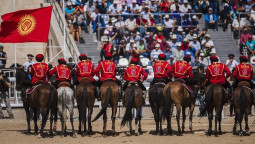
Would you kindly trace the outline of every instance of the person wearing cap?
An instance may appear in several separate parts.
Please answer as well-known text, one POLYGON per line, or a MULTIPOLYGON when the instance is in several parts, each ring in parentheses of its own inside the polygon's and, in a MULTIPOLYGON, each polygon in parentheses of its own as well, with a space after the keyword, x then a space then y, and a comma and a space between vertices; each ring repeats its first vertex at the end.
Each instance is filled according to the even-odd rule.
POLYGON ((35 56, 31 54, 27 54, 28 61, 23 64, 24 70, 27 71, 28 67, 36 63, 32 61, 34 57, 35 56))
POLYGON ((172 3, 170 7, 170 12, 172 13, 174 13, 172 12, 176 10, 176 6, 180 6, 179 3, 179 1, 178 0, 174 0, 174 1, 173 5, 172 3))
POLYGON ((246 13, 250 12, 251 9, 253 5, 254 5, 252 0, 247 0, 247 4, 245 6, 245 11, 246 13))
POLYGON ((218 20, 216 14, 213 13, 213 9, 211 8, 209 8, 208 11, 209 12, 205 14, 205 28, 207 31, 209 27, 211 27, 215 30, 213 31, 218 31, 218 20))
POLYGON ((173 54, 169 56, 169 62, 170 66, 173 66, 176 61, 174 59, 174 55, 173 54))
POLYGON ((71 88, 71 79, 72 75, 71 74, 71 70, 67 67, 66 63, 67 64, 65 59, 64 58, 60 58, 59 60, 58 58, 58 65, 53 68, 53 69, 49 71, 49 77, 51 77, 54 73, 56 76, 56 80, 54 84, 53 84, 57 90, 58 87, 59 89, 59 84, 62 82, 68 82, 70 85, 71 88))
MULTIPOLYGON (((216 55, 216 49, 214 48, 212 48, 210 52, 210 56, 216 56, 218 58, 218 62, 221 62, 219 57, 217 56, 216 55)), ((209 61, 209 64, 211 64, 211 61, 209 61)))
POLYGON ((183 32, 183 28, 180 26, 178 26, 177 31, 177 35, 176 33, 177 38, 177 42, 183 42, 184 37, 185 39, 185 34, 183 32))
POLYGON ((154 77, 151 83, 151 86, 156 82, 159 80, 164 80, 165 84, 166 84, 171 81, 172 77, 170 74, 171 70, 171 66, 170 65, 166 60, 166 55, 162 53, 163 54, 159 54, 158 59, 153 65, 154 77))
POLYGON ((231 73, 227 66, 225 64, 218 62, 218 57, 214 56, 211 56, 210 58, 211 64, 207 67, 206 72, 206 76, 207 82, 206 86, 208 86, 210 84, 221 84, 224 88, 228 88, 230 85, 228 81, 225 79, 228 78, 231 74, 231 73))
POLYGON ((114 3, 110 5, 107 12, 109 14, 118 14, 120 12, 117 5, 119 3, 117 2, 119 1, 115 0, 112 2, 114 3))
POLYGON ((205 34, 204 38, 201 43, 201 44, 204 49, 206 45, 209 46, 210 46, 210 48, 214 47, 214 44, 212 40, 211 41, 211 36, 209 34, 205 34))
POLYGON ((38 62, 32 65, 31 73, 30 73, 32 77, 32 82, 30 82, 34 85, 36 85, 42 82, 42 80, 45 84, 47 81, 46 82, 46 77, 47 77, 49 73, 49 69, 47 64, 41 61, 45 60, 44 59, 44 56, 41 54, 37 54, 35 58, 36 60, 38 62))
MULTIPOLYGON (((189 51, 191 58, 195 59, 194 58, 196 57, 197 51, 193 46, 194 45, 189 45, 188 47, 184 52, 184 56, 186 56, 189 51)), ((190 61, 193 62, 195 61, 190 61)))
POLYGON ((129 59, 129 57, 133 50, 133 47, 132 47, 135 43, 136 42, 132 39, 131 38, 128 44, 127 42, 126 49, 126 58, 129 59))
POLYGON ((67 2, 67 5, 65 9, 65 13, 66 17, 69 17, 72 13, 73 15, 75 10, 72 6, 72 3, 71 2, 67 2))
POLYGON ((121 2, 121 6, 118 7, 118 11, 121 13, 125 12, 127 9, 126 3, 127 2, 123 1, 121 2))
POLYGON ((156 49, 152 50, 151 55, 151 61, 155 61, 153 60, 158 59, 159 54, 163 53, 160 49, 160 45, 158 42, 155 46, 155 48, 156 49))
POLYGON ((190 26, 194 31, 197 35, 199 31, 199 23, 197 19, 197 16, 195 15, 193 15, 191 21, 190 22, 190 26))
POLYGON ((144 81, 147 79, 148 75, 142 67, 137 65, 139 63, 139 59, 137 58, 132 58, 131 61, 130 65, 126 68, 124 72, 123 79, 126 81, 123 86, 123 91, 125 91, 130 81, 131 82, 137 82, 137 83, 142 90, 143 92, 143 103, 145 104, 146 93, 146 89, 142 83, 144 81))
POLYGON ((100 54, 101 60, 102 62, 103 58, 103 57, 106 52, 111 53, 112 49, 112 47, 110 43, 109 42, 109 37, 105 36, 102 37, 101 50, 100 54))
POLYGON ((246 28, 250 30, 252 30, 247 26, 247 22, 244 20, 243 20, 239 17, 237 17, 237 18, 233 20, 232 26, 233 30, 233 35, 234 39, 237 39, 239 35, 240 30, 241 32, 246 28))
POLYGON ((175 49, 173 49, 173 53, 175 61, 182 61, 184 57, 184 52, 185 51, 181 50, 181 44, 182 46, 181 42, 178 42, 177 44, 177 48, 175 49))
POLYGON ((176 49, 177 47, 177 42, 178 44, 177 39, 177 38, 176 34, 173 34, 171 38, 171 41, 169 43, 170 48, 172 49, 176 49))
POLYGON ((166 49, 167 50, 163 51, 166 56, 166 57, 167 62, 172 54, 173 56, 173 53, 169 45, 168 46, 167 44, 166 49))
POLYGON ((76 71, 78 82, 83 78, 87 78, 90 79, 91 83, 93 83, 93 85, 95 81, 93 77, 95 75, 94 71, 94 67, 92 62, 88 60, 88 58, 86 54, 82 54, 79 56, 80 62, 77 64, 76 71))
POLYGON ((166 14, 163 21, 163 29, 164 35, 168 40, 170 38, 169 33, 172 32, 173 34, 174 31, 175 23, 173 19, 169 19, 169 15, 167 14, 166 14))
POLYGON ((188 9, 192 9, 190 3, 189 5, 188 0, 183 0, 183 3, 185 3, 180 6, 180 10, 184 13, 188 12, 188 9))
POLYGON ((240 50, 240 54, 244 53, 243 52, 243 47, 246 46, 246 43, 248 40, 249 35, 251 37, 253 36, 249 33, 247 28, 245 28, 243 33, 241 34, 240 39, 240 45, 239 43, 240 50))
POLYGON ((6 52, 3 51, 4 48, 3 45, 0 45, 0 69, 4 69, 6 64, 7 56, 6 52))
POLYGON ((234 60, 235 55, 233 54, 229 54, 228 56, 229 58, 226 62, 226 64, 230 71, 232 72, 235 67, 239 64, 236 60, 234 60))
POLYGON ((185 51, 186 50, 189 48, 189 40, 186 38, 184 38, 183 41, 181 48, 181 50, 185 51))
POLYGON ((96 84, 99 88, 100 87, 103 81, 109 79, 113 80, 114 81, 118 84, 119 88, 120 98, 122 97, 122 89, 121 91, 122 85, 121 87, 122 83, 116 78, 116 75, 117 71, 115 62, 112 61, 112 54, 107 52, 106 54, 105 52, 104 58, 105 56, 105 60, 100 62, 94 72, 99 79, 96 84))
POLYGON ((130 4, 131 9, 133 12, 134 13, 138 13, 139 11, 139 5, 137 4, 137 0, 133 0, 131 6, 130 4))
POLYGON ((6 77, 4 73, 2 72, 4 71, 0 71, 0 80, 2 84, 0 92, 0 119, 3 119, 4 117, 4 116, 1 105, 2 101, 3 100, 5 104, 6 108, 8 114, 10 119, 14 119, 14 114, 13 116, 12 109, 10 104, 9 91, 8 93, 9 89, 10 87, 11 89, 11 83, 8 77, 6 77))
POLYGON ((202 63, 206 68, 209 64, 209 59, 206 58, 204 52, 201 52, 200 55, 200 63, 202 63))
POLYGON ((149 14, 150 14, 148 6, 145 6, 144 11, 141 12, 142 18, 148 20, 149 18, 149 14))
POLYGON ((201 49, 201 45, 199 41, 197 40, 197 36, 195 33, 192 38, 192 41, 189 42, 189 45, 192 45, 196 50, 195 56, 198 56, 199 52, 201 49))
POLYGON ((151 13, 153 13, 157 11, 157 3, 156 5, 155 0, 151 0, 151 4, 148 6, 150 10, 151 13))
POLYGON ((137 32, 135 31, 131 33, 131 39, 133 39, 135 43, 138 43, 140 39, 141 39, 140 34, 137 30, 137 32))
POLYGON ((254 55, 255 53, 255 48, 254 50, 255 45, 255 41, 253 40, 252 36, 248 36, 248 41, 246 43, 246 47, 247 45, 249 55, 254 55))

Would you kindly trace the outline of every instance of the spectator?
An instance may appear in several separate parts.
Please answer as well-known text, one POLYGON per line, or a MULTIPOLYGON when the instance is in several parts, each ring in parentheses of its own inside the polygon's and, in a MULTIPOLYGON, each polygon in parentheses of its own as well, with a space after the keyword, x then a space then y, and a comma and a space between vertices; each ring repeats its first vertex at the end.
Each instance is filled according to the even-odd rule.
POLYGON ((81 30, 83 26, 85 32, 88 33, 88 30, 85 17, 84 14, 80 13, 82 12, 78 10, 76 13, 76 16, 78 20, 79 32, 81 35, 81 30))
POLYGON ((203 48, 207 45, 208 46, 211 48, 214 47, 214 44, 212 40, 211 41, 211 36, 208 34, 207 33, 204 37, 204 38, 201 43, 203 48))
POLYGON ((189 46, 189 42, 187 38, 185 38, 184 37, 183 42, 181 46, 181 50, 185 51, 186 50, 187 50, 189 46))
MULTIPOLYGON (((221 11, 220 18, 223 23, 223 31, 224 31, 226 30, 229 23, 232 23, 232 18, 230 13, 231 9, 231 4, 230 6, 229 0, 225 0, 225 2, 223 6, 223 10, 221 11)), ((232 8, 235 10, 238 8, 235 6, 232 8)))
POLYGON ((152 51, 153 51, 155 47, 155 42, 154 44, 153 39, 149 38, 148 40, 147 49, 148 55, 150 55, 152 51))
POLYGON ((181 42, 178 42, 177 44, 177 48, 172 50, 173 52, 175 62, 176 61, 182 61, 184 56, 184 52, 185 51, 181 50, 181 44, 182 46, 181 42))
POLYGON ((204 53, 202 51, 200 54, 200 63, 202 63, 206 68, 209 64, 209 60, 206 58, 204 53))
POLYGON ((148 6, 145 6, 144 11, 141 12, 142 18, 143 19, 144 19, 148 20, 149 18, 149 14, 150 14, 148 6))
POLYGON ((197 34, 198 34, 199 28, 199 23, 197 19, 197 17, 198 16, 194 15, 193 14, 192 19, 190 23, 190 27, 192 27, 189 29, 193 29, 193 31, 197 34))
POLYGON ((179 6, 179 4, 178 0, 174 0, 174 5, 173 3, 170 7, 170 11, 172 14, 174 10, 175 11, 177 6, 179 6))
POLYGON ((242 33, 244 29, 245 28, 249 29, 250 28, 246 26, 246 23, 244 19, 243 21, 240 17, 236 17, 238 18, 234 19, 233 24, 232 22, 233 34, 234 39, 237 39, 239 35, 239 30, 241 34, 242 33))
POLYGON ((87 25, 88 25, 92 22, 90 21, 94 21, 91 19, 91 15, 95 10, 96 8, 93 2, 94 1, 89 1, 89 4, 84 6, 84 10, 86 14, 87 21, 87 25))
POLYGON ((236 19, 237 15, 239 18, 239 14, 240 14, 237 8, 237 6, 233 6, 233 8, 230 12, 231 25, 234 19, 236 19))
POLYGON ((248 40, 249 35, 251 38, 252 36, 249 32, 248 34, 248 30, 249 29, 245 28, 243 33, 241 34, 240 39, 240 45, 239 43, 240 49, 240 54, 243 54, 243 47, 246 46, 246 43, 248 40))
POLYGON ((148 26, 151 26, 147 28, 147 31, 150 32, 155 32, 156 31, 155 26, 156 28, 156 20, 155 20, 153 15, 151 14, 149 15, 148 26))
POLYGON ((141 38, 138 43, 137 45, 137 49, 139 52, 139 54, 145 56, 143 57, 148 57, 148 55, 145 44, 143 39, 141 38))
MULTIPOLYGON (((156 5, 155 0, 151 0, 151 4, 149 6, 151 14, 152 13, 156 12, 157 10, 157 3, 156 5)), ((143 0, 143 2, 144 2, 144 1, 143 0)))
POLYGON ((194 30, 192 29, 190 29, 190 32, 186 35, 186 39, 188 39, 190 41, 194 40, 193 39, 194 34, 194 30))
POLYGON ((68 24, 70 31, 71 35, 73 33, 74 29, 74 23, 78 22, 77 21, 77 17, 75 17, 72 13, 68 18, 68 24))
POLYGON ((251 8, 249 13, 246 14, 249 16, 249 20, 252 26, 253 24, 254 26, 255 20, 255 5, 253 5, 252 8, 251 8))
MULTIPOLYGON (((210 8, 209 7, 208 12, 209 13, 205 14, 205 28, 207 31, 209 27, 211 27, 215 30, 213 31, 218 31, 218 26, 217 17, 215 13, 214 15, 212 8, 210 8)), ((214 0, 216 1, 218 0, 214 0)))
POLYGON ((117 50, 118 55, 117 59, 119 59, 120 56, 125 57, 126 57, 126 51, 124 41, 122 40, 119 45, 118 52, 117 50))
POLYGON ((4 117, 4 116, 1 105, 3 99, 6 106, 6 109, 8 113, 10 119, 14 119, 14 116, 13 116, 11 107, 10 102, 8 91, 11 86, 10 80, 6 77, 5 77, 3 72, 1 70, 0 75, 1 86, 0 95, 0 119, 3 119, 4 117))
POLYGON ((165 51, 167 46, 168 46, 170 45, 166 42, 166 38, 163 38, 162 44, 161 42, 160 44, 161 50, 164 52, 165 51))
POLYGON ((76 39, 79 44, 80 42, 81 33, 79 31, 79 27, 77 22, 76 21, 73 25, 73 29, 72 34, 74 39, 76 39))
POLYGON ((209 1, 207 0, 202 0, 200 3, 199 8, 201 13, 202 12, 204 14, 206 14, 210 5, 209 1))
POLYGON ((131 39, 132 39, 136 42, 134 43, 138 43, 141 38, 139 34, 141 33, 135 31, 131 33, 131 39))
POLYGON ((169 33, 172 32, 173 34, 174 30, 175 24, 174 20, 170 19, 169 20, 169 16, 167 13, 167 16, 166 14, 164 18, 166 19, 163 21, 164 23, 163 22, 164 26, 164 30, 163 28, 164 35, 167 39, 171 38, 169 37, 169 33))
MULTIPOLYGON (((210 53, 212 57, 213 56, 216 56, 218 58, 218 62, 220 62, 220 58, 217 56, 216 55, 216 49, 214 48, 212 48, 210 53)), ((209 61, 209 65, 211 65, 211 61, 209 61)))
POLYGON ((162 35, 162 31, 158 31, 158 33, 155 38, 155 39, 158 43, 162 43, 164 36, 162 35))
POLYGON ((251 56, 255 55, 255 49, 254 51, 255 43, 255 42, 252 38, 252 36, 248 36, 248 41, 246 43, 246 47, 247 45, 249 55, 251 56))
POLYGON ((137 50, 137 45, 135 43, 131 45, 132 49, 129 59, 130 62, 132 58, 136 58, 139 59, 140 54, 138 48, 137 50))
POLYGON ((3 51, 4 48, 3 45, 0 45, 0 69, 5 69, 6 62, 7 58, 7 56, 6 52, 3 51))
POLYGON ((130 41, 126 46, 126 58, 129 59, 129 57, 132 52, 132 47, 135 43, 136 42, 132 39, 130 39, 130 41))
POLYGON ((187 47, 189 48, 184 51, 184 56, 186 56, 189 51, 191 57, 195 58, 196 50, 192 45, 190 45, 187 47))
POLYGON ((71 2, 67 2, 67 7, 65 9, 65 14, 67 19, 71 14, 74 14, 75 10, 72 6, 72 3, 71 2))
POLYGON ((130 18, 126 20, 125 23, 125 27, 128 31, 132 32, 135 31, 136 27, 136 21, 131 14, 129 17, 130 18))
POLYGON ((161 7, 164 12, 167 13, 169 10, 171 4, 166 0, 162 0, 160 4, 161 7))
POLYGON ((176 6, 176 10, 172 12, 174 14, 169 17, 175 21, 177 21, 178 26, 180 26, 182 21, 181 20, 182 15, 183 17, 182 11, 179 10, 179 6, 176 6))
POLYGON ((177 42, 183 42, 183 40, 185 37, 186 36, 182 33, 183 31, 183 30, 181 26, 179 26, 177 30, 177 32, 178 32, 176 36, 177 36, 177 42))
POLYGON ((210 45, 205 45, 204 50, 203 48, 203 53, 204 53, 206 57, 210 57, 210 53, 212 48, 210 45))
POLYGON ((84 12, 84 4, 79 4, 81 5, 78 5, 74 8, 76 12, 79 11, 83 14, 84 12))
POLYGON ((24 70, 27 71, 29 67, 35 63, 35 62, 32 61, 34 57, 32 54, 27 54, 28 61, 23 64, 24 70))
POLYGON ((76 69, 76 63, 74 62, 72 57, 70 57, 69 56, 67 65, 72 71, 75 67, 76 69))
POLYGON ((125 12, 127 9, 127 7, 125 1, 122 1, 121 7, 117 7, 120 9, 118 11, 121 13, 125 12))
POLYGON ((155 48, 156 49, 152 50, 151 55, 151 61, 155 61, 153 60, 158 59, 158 55, 162 53, 163 53, 160 49, 160 45, 158 42, 155 46, 155 48))
POLYGON ((170 66, 174 66, 173 65, 176 61, 174 59, 174 55, 170 55, 169 60, 169 61, 170 66))
MULTIPOLYGON (((161 8, 161 6, 159 6, 158 5, 157 10, 154 14, 156 15, 154 15, 156 23, 157 24, 161 23, 163 21, 159 21, 162 20, 162 15, 160 15, 165 13, 161 8)), ((179 0, 177 0, 177 1, 178 1, 179 0)))
POLYGON ((103 36, 102 39, 101 52, 100 53, 101 61, 102 61, 105 54, 105 53, 109 52, 110 54, 112 50, 112 47, 110 43, 109 42, 109 38, 107 36, 103 36))
POLYGON ((133 13, 138 13, 139 11, 139 5, 138 5, 136 0, 133 0, 132 2, 132 6, 131 4, 130 6, 133 11, 133 13))
POLYGON ((232 72, 235 67, 239 64, 236 60, 234 60, 235 55, 234 54, 230 54, 228 55, 229 59, 229 60, 226 61, 226 64, 230 71, 232 72))
POLYGON ((201 66, 204 67, 205 67, 205 65, 199 61, 199 57, 197 56, 196 55, 195 60, 191 65, 193 69, 196 69, 201 66))
POLYGON ((249 12, 253 5, 252 0, 247 0, 247 4, 245 6, 245 11, 246 13, 249 12))
POLYGON ((209 0, 210 4, 210 5, 212 9, 217 16, 218 12, 218 0, 209 0))
POLYGON ((125 45, 128 43, 129 43, 130 39, 131 39, 129 35, 129 32, 127 31, 123 32, 125 33, 122 39, 123 40, 125 45))
POLYGON ((169 60, 171 55, 173 55, 173 54, 169 45, 167 45, 166 47, 166 51, 165 49, 164 53, 166 56, 166 60, 169 60))
POLYGON ((180 10, 184 13, 188 12, 189 9, 193 9, 190 7, 192 6, 188 4, 188 0, 183 0, 184 4, 180 6, 180 10))
POLYGON ((115 0, 112 2, 114 3, 110 5, 107 12, 109 14, 118 14, 120 12, 117 5, 118 2, 115 0))
POLYGON ((171 49, 176 49, 177 47, 177 42, 178 44, 177 40, 177 36, 174 34, 173 36, 172 34, 172 39, 170 43, 169 41, 169 47, 170 45, 171 49))
POLYGON ((197 41, 197 35, 193 35, 193 42, 192 40, 189 44, 193 46, 196 50, 196 52, 195 56, 198 56, 200 49, 201 51, 201 46, 199 41, 197 41))

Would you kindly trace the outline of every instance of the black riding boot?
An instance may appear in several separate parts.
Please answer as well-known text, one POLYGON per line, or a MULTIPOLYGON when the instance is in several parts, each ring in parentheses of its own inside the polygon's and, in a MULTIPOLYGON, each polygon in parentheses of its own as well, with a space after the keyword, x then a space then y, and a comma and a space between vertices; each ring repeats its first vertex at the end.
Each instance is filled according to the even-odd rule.
POLYGON ((117 88, 119 88, 119 103, 122 99, 122 86, 121 85, 117 88))
POLYGON ((95 95, 98 101, 101 101, 100 94, 100 88, 96 86, 95 91, 96 91, 96 95, 95 95))

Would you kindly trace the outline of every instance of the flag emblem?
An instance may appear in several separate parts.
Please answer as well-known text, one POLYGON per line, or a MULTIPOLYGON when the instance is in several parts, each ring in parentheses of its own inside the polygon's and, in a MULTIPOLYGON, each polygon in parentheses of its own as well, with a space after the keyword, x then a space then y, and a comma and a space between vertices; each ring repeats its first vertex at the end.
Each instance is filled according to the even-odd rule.
POLYGON ((36 24, 36 20, 35 20, 34 16, 30 15, 24 15, 20 20, 18 24, 18 28, 17 26, 19 34, 23 36, 23 35, 27 35, 32 32, 35 28, 36 24))

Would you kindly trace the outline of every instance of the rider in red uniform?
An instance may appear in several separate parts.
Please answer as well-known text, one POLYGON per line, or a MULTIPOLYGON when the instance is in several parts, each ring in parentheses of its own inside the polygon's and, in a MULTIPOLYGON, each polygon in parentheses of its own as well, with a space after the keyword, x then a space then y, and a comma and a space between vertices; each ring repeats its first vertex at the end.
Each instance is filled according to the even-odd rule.
POLYGON ((99 77, 101 78, 97 81, 98 90, 99 92, 99 87, 100 87, 102 82, 105 80, 110 79, 116 82, 119 86, 120 99, 122 97, 122 93, 121 95, 122 90, 121 85, 122 85, 120 81, 116 78, 116 71, 117 73, 116 64, 112 61, 112 57, 111 53, 106 53, 105 56, 105 60, 100 62, 98 65, 98 66, 95 70, 95 74, 99 77), (100 73, 101 75, 98 74, 100 73))
POLYGON ((209 85, 209 83, 214 84, 219 84, 223 85, 224 88, 228 88, 230 85, 228 81, 225 79, 228 78, 231 74, 231 73, 227 66, 225 64, 221 63, 218 62, 218 57, 214 56, 211 56, 210 59, 212 63, 212 64, 207 67, 206 74, 206 79, 208 80, 207 85, 209 85), (226 77, 225 75, 226 73, 226 77))
POLYGON ((82 78, 89 78, 94 85, 94 83, 95 81, 93 77, 95 75, 93 63, 92 62, 88 60, 87 56, 85 54, 81 54, 79 57, 80 61, 77 65, 76 67, 77 71, 77 77, 79 82, 82 78))
POLYGON ((170 73, 171 72, 171 68, 170 64, 166 61, 166 55, 164 54, 160 54, 158 57, 159 60, 154 63, 153 66, 154 74, 154 78, 152 82, 151 81, 151 85, 152 85, 158 80, 162 79, 167 83, 171 81, 172 77, 170 73))
POLYGON ((41 54, 37 54, 35 59, 37 60, 35 61, 39 62, 32 65, 31 73, 30 73, 32 77, 32 85, 37 85, 39 80, 45 82, 46 84, 46 78, 48 75, 49 69, 47 64, 43 62, 42 62, 44 58, 45 57, 41 54))
POLYGON ((68 82, 70 85, 71 87, 71 70, 67 67, 65 59, 61 58, 59 59, 58 60, 59 65, 58 65, 53 69, 49 71, 49 76, 52 76, 54 73, 56 76, 56 81, 54 85, 56 89, 57 88, 58 88, 59 83, 64 82, 68 82))
POLYGON ((129 82, 137 82, 137 83, 141 88, 143 92, 144 97, 144 101, 145 103, 146 90, 145 86, 142 83, 143 81, 147 79, 148 75, 143 68, 137 65, 139 61, 137 58, 133 58, 132 57, 130 66, 127 67, 124 73, 123 79, 126 81, 123 86, 123 91, 125 91, 129 82))
POLYGON ((248 58, 245 56, 241 56, 240 59, 240 64, 236 66, 233 73, 233 78, 234 76, 235 80, 233 87, 236 88, 239 82, 243 81, 247 81, 250 85, 251 88, 253 88, 254 84, 251 80, 252 80, 253 76, 253 69, 251 65, 246 63, 248 62, 248 58))

